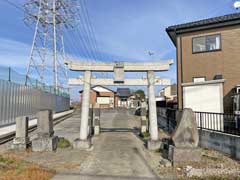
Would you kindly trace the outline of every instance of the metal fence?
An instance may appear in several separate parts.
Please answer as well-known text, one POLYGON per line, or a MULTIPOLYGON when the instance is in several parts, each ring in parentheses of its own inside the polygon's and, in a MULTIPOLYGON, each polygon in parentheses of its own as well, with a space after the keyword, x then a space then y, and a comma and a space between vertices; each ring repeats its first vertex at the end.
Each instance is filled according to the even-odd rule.
POLYGON ((35 116, 36 112, 42 109, 51 109, 55 112, 60 112, 64 111, 69 110, 70 106, 70 101, 69 94, 62 89, 55 91, 54 88, 38 83, 34 84, 37 86, 31 85, 25 85, 25 77, 13 71, 9 68, 0 68, 0 127, 8 125, 15 123, 15 118, 18 116, 27 115, 33 118, 35 116))
POLYGON ((164 108, 157 108, 158 120, 158 125, 162 128, 163 128, 170 133, 173 132, 176 127, 177 123, 177 115, 178 111, 176 109, 164 108))
POLYGON ((194 112, 198 126, 201 129, 205 129, 219 132, 228 133, 226 134, 240 135, 240 115, 228 114, 218 113, 200 112, 194 112))
POLYGON ((68 89, 66 88, 60 88, 56 89, 52 86, 49 86, 45 84, 40 82, 39 80, 32 78, 28 77, 17 72, 10 68, 4 67, 0 67, 0 79, 3 80, 15 83, 32 87, 43 91, 46 92, 53 94, 59 95, 60 96, 69 97, 68 89))
MULTIPOLYGON (((196 121, 198 126, 198 128, 203 129, 220 132, 228 134, 239 135, 240 135, 240 115, 228 114, 220 113, 200 112, 194 112, 196 121)), ((174 109, 164 108, 158 108, 158 116, 161 117, 159 120, 158 124, 168 131, 171 132, 176 128, 177 122, 177 116, 178 110, 174 109)))

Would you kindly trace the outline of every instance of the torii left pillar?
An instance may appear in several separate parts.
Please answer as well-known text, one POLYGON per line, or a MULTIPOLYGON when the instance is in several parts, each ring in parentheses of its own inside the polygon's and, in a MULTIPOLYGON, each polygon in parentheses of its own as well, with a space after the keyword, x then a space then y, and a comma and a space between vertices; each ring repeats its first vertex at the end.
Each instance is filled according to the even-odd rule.
POLYGON ((91 141, 91 137, 89 135, 88 131, 89 115, 90 97, 91 79, 91 71, 85 71, 84 78, 84 86, 82 100, 81 114, 80 131, 80 137, 74 141, 74 147, 80 149, 90 149, 92 145, 91 141))
POLYGON ((157 115, 156 105, 155 92, 155 76, 154 71, 148 71, 148 85, 149 103, 149 125, 150 135, 150 139, 147 143, 147 146, 149 150, 156 150, 160 149, 161 143, 160 139, 159 141, 158 132, 157 115))

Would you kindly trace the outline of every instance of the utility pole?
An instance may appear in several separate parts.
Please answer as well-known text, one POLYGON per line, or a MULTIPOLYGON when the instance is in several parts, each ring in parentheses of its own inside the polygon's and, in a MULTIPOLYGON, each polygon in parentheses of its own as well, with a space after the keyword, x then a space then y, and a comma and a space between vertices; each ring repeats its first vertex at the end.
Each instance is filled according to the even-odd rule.
POLYGON ((42 86, 46 83, 54 85, 55 92, 62 86, 60 80, 63 76, 67 79, 67 70, 64 66, 65 56, 64 43, 63 32, 63 28, 67 29, 74 28, 74 23, 77 11, 79 11, 76 0, 28 0, 24 5, 25 15, 24 22, 29 26, 35 26, 34 30, 34 34, 33 38, 32 45, 29 57, 29 61, 27 69, 26 76, 25 84, 30 85, 34 84, 31 80, 31 78, 35 78, 40 80, 42 86))

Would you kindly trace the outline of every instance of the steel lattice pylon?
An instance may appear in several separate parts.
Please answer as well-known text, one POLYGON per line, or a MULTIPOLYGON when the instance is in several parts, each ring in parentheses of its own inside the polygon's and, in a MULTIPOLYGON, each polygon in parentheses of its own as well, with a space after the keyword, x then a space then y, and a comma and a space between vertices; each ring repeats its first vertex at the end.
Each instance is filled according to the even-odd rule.
POLYGON ((56 91, 60 87, 62 87, 64 83, 63 79, 67 80, 67 71, 63 64, 65 60, 64 40, 63 35, 63 28, 70 28, 74 27, 74 16, 77 10, 77 7, 74 0, 30 0, 24 4, 25 16, 25 21, 27 25, 35 25, 34 35, 33 39, 32 46, 29 58, 29 62, 26 75, 26 84, 33 83, 30 78, 33 77, 40 79, 41 84, 49 83, 53 83, 56 91))

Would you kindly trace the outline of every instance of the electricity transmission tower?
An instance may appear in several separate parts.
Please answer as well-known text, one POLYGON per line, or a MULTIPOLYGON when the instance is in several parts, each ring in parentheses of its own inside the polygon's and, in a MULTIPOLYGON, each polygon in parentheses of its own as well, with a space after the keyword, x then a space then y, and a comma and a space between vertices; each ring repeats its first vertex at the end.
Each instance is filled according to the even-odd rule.
POLYGON ((26 24, 31 26, 33 25, 35 26, 33 39, 26 76, 26 84, 34 84, 31 80, 32 77, 39 79, 43 86, 46 82, 54 84, 55 92, 60 87, 64 87, 64 81, 66 84, 67 75, 67 71, 63 63, 65 59, 64 41, 63 34, 63 29, 74 28, 75 19, 75 15, 78 10, 76 4, 76 0, 28 0, 24 5, 25 16, 25 20, 26 24))

